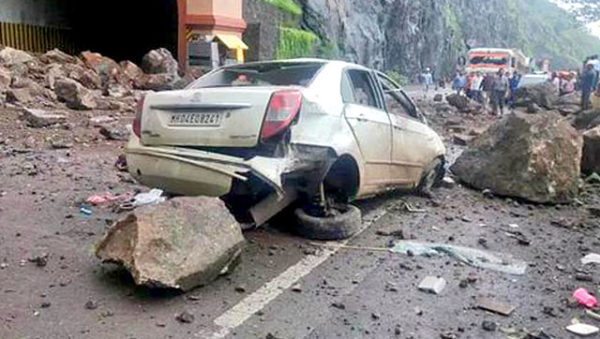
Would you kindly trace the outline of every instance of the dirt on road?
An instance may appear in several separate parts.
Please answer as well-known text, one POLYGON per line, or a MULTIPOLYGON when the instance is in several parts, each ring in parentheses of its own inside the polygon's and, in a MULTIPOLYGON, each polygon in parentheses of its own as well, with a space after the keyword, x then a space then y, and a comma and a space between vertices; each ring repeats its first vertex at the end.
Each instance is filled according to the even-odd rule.
MULTIPOLYGON (((600 183, 584 185, 579 199, 571 205, 539 205, 483 194, 460 185, 436 190, 434 200, 400 193, 357 203, 363 212, 365 230, 347 242, 315 243, 296 236, 290 230, 293 221, 280 218, 267 227, 245 232, 248 242, 237 270, 206 287, 183 293, 136 288, 125 270, 109 264, 102 264, 93 256, 93 246, 113 222, 124 215, 106 206, 91 206, 91 215, 79 211, 89 196, 106 192, 117 194, 149 190, 134 183, 128 175, 113 166, 125 142, 107 140, 90 123, 90 116, 113 115, 123 127, 132 118, 112 112, 70 113, 66 123, 41 129, 28 128, 17 110, 4 109, 0 111, 0 338, 337 338, 506 338, 508 333, 516 333, 514 338, 571 338, 565 327, 575 319, 598 327, 600 321, 584 316, 584 308, 569 300, 574 290, 583 287, 597 294, 600 266, 581 264, 580 259, 590 252, 600 252, 600 219, 596 208, 600 206, 600 183), (509 254, 528 263, 525 275, 513 275, 472 267, 450 257, 408 256, 384 250, 401 238, 463 246, 509 254), (511 315, 503 316, 476 308, 478 297, 488 297, 515 307, 511 315), (440 295, 426 294, 416 288, 425 276, 440 276, 448 282, 440 295)), ((463 146, 455 145, 455 133, 475 135, 496 118, 490 116, 442 113, 428 116, 435 128, 446 138, 451 153, 458 154, 463 146)))

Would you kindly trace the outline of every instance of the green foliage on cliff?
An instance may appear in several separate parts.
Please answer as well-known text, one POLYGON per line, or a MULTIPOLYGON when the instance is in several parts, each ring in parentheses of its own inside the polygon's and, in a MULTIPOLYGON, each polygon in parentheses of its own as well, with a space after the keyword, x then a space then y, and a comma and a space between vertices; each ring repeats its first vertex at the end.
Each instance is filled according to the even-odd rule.
POLYGON ((520 13, 519 25, 514 26, 518 29, 514 38, 516 43, 520 43, 523 50, 537 58, 550 58, 552 62, 552 68, 558 68, 579 67, 586 56, 594 54, 600 54, 600 39, 589 34, 584 26, 563 10, 546 0, 529 0, 525 1, 513 0, 506 0, 517 13, 520 13))
POLYGON ((314 56, 316 45, 319 39, 316 35, 310 32, 299 29, 287 27, 280 27, 279 37, 279 41, 276 55, 277 59, 284 59, 304 57, 314 56))
POLYGON ((302 15, 302 8, 293 0, 263 0, 263 1, 272 5, 287 13, 298 16, 302 15))

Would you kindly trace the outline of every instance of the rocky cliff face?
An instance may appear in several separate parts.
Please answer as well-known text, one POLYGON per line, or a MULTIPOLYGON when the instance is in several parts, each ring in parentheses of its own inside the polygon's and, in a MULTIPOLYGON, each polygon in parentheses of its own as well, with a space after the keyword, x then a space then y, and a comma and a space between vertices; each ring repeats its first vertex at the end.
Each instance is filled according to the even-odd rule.
MULTIPOLYGON (((439 74, 451 75, 458 60, 471 47, 487 46, 520 48, 533 57, 553 59, 555 67, 577 66, 587 53, 594 49, 589 46, 600 47, 600 40, 589 42, 590 37, 580 31, 577 21, 566 12, 547 0, 422 0, 296 0, 302 5, 303 13, 300 22, 301 27, 318 35, 322 43, 317 56, 341 58, 388 71, 393 70, 410 77, 420 72, 426 67, 431 67, 439 74)), ((250 3, 263 0, 245 0, 250 3)))

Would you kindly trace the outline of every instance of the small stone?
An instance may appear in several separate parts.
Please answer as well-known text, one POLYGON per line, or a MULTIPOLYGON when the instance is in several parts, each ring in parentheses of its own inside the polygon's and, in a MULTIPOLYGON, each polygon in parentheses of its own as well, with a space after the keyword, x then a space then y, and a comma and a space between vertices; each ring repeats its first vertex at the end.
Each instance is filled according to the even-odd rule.
POLYGON ((43 308, 49 308, 51 305, 51 303, 49 302, 43 302, 40 307, 43 308))
POLYGON ((461 288, 467 288, 469 284, 467 280, 465 279, 464 279, 460 281, 459 286, 461 288))
POLYGON ((450 177, 444 177, 441 183, 441 185, 442 187, 450 189, 455 187, 456 185, 456 183, 454 179, 450 177))
POLYGON ((300 285, 293 285, 291 289, 293 292, 300 293, 302 292, 302 289, 300 285))
POLYGON ((98 304, 97 301, 93 300, 88 300, 85 304, 85 308, 89 310, 94 310, 98 308, 98 304))
POLYGON ((376 313, 372 313, 371 316, 371 317, 373 320, 377 320, 380 319, 380 315, 376 313))
POLYGON ((176 316, 176 320, 181 323, 192 323, 195 319, 194 315, 188 312, 189 311, 184 311, 176 316))
POLYGON ((49 255, 46 253, 42 254, 42 255, 27 259, 31 262, 36 264, 36 266, 41 267, 45 267, 47 264, 49 255))
POLYGON ((593 282, 594 280, 592 275, 587 273, 576 273, 575 278, 576 281, 589 282, 593 282))
POLYGON ((235 291, 239 293, 245 293, 246 291, 246 290, 245 286, 241 285, 235 287, 235 291))
POLYGON ((446 285, 446 283, 445 279, 432 276, 428 276, 422 280, 418 287, 419 290, 435 294, 439 294, 442 292, 446 285))
POLYGON ((472 222, 472 219, 467 216, 462 216, 461 219, 463 222, 467 222, 468 223, 472 222))
POLYGON ((482 329, 486 330, 484 331, 492 332, 496 331, 497 327, 497 324, 494 322, 485 320, 485 321, 482 322, 482 329))
POLYGON ((341 310, 345 310, 346 308, 344 304, 343 303, 335 302, 330 305, 333 307, 341 310))

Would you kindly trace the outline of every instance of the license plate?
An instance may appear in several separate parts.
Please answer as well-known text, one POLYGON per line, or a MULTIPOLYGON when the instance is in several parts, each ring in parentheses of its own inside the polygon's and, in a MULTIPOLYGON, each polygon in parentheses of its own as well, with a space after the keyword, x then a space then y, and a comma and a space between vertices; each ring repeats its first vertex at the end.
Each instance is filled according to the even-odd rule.
POLYGON ((218 113, 175 113, 170 116, 169 125, 176 126, 220 126, 222 121, 222 114, 218 113))

